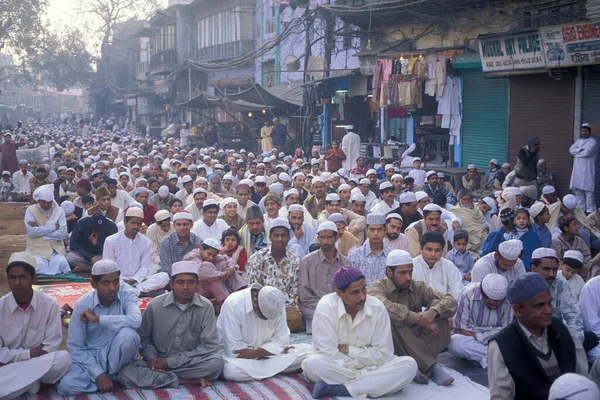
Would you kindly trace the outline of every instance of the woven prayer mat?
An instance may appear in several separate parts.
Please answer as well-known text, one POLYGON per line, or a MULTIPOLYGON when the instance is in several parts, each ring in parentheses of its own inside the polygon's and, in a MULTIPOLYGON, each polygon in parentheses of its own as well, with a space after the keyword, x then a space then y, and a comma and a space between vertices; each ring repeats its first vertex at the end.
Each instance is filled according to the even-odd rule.
POLYGON ((59 275, 51 275, 37 274, 37 281, 38 285, 44 285, 60 283, 66 283, 70 282, 79 283, 89 282, 91 280, 85 278, 78 274, 71 272, 65 274, 59 275))

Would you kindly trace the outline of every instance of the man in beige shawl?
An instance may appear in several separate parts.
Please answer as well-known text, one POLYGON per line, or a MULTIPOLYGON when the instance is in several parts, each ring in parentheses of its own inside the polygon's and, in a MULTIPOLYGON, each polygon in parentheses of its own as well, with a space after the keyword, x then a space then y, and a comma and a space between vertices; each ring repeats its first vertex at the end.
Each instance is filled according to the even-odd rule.
POLYGON ((151 249, 152 253, 151 260, 151 265, 149 274, 155 274, 160 268, 160 259, 159 255, 160 249, 160 244, 163 239, 171 233, 175 231, 173 225, 169 211, 165 210, 159 210, 155 215, 155 222, 149 226, 146 232, 146 236, 152 241, 152 245, 151 249))
POLYGON ((489 232, 489 227, 486 222, 485 218, 479 208, 473 206, 473 196, 470 190, 466 189, 461 189, 458 193, 457 197, 458 201, 458 205, 451 208, 451 212, 455 214, 462 222, 462 228, 468 232, 469 238, 467 249, 474 257, 478 257, 481 252, 481 247, 489 232))

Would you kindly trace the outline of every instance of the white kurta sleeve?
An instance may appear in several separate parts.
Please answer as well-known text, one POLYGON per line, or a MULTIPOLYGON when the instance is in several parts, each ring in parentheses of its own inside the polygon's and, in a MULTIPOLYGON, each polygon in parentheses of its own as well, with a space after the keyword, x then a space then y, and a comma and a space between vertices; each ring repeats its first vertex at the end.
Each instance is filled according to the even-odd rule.
POLYGON ((285 307, 282 311, 282 314, 280 318, 278 318, 275 324, 274 331, 273 335, 270 341, 260 347, 266 350, 272 354, 281 354, 286 346, 289 346, 290 340, 290 331, 287 325, 286 312, 285 307))
POLYGON ((232 351, 248 348, 249 344, 245 343, 243 339, 242 324, 244 317, 244 311, 243 304, 232 304, 232 302, 225 301, 222 307, 221 312, 217 321, 217 327, 224 346, 225 356, 235 358, 238 356, 232 351), (234 309, 235 306, 240 309, 234 309))
POLYGON ((376 334, 372 336, 371 345, 363 347, 349 346, 349 357, 353 358, 360 366, 377 366, 382 365, 389 361, 394 351, 393 341, 391 333, 391 327, 389 315, 383 305, 374 309, 376 310, 371 317, 369 323, 375 325, 372 329, 376 334))

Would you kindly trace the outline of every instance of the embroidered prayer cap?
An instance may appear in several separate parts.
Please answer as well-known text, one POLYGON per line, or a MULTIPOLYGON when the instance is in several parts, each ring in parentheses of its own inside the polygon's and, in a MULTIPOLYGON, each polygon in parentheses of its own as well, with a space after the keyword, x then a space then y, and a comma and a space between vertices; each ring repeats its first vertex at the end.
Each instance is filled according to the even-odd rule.
MULTIPOLYGON (((40 200, 48 202, 50 202, 54 200, 54 185, 52 184, 47 184, 39 187, 34 191, 32 196, 35 201, 40 201, 40 200)), ((104 189, 107 191, 108 193, 108 189, 104 189)))
POLYGON ((385 225, 386 221, 386 218, 384 214, 378 213, 369 213, 366 218, 366 225, 385 225))
POLYGON ((266 196, 264 198, 264 203, 266 204, 267 201, 272 201, 279 205, 281 205, 281 198, 277 193, 273 192, 268 192, 266 196))
POLYGON ((411 256, 407 251, 401 250, 393 250, 387 254, 386 266, 393 266, 413 264, 413 260, 411 256))
POLYGON ((335 223, 340 222, 346 223, 345 222, 345 220, 342 214, 340 213, 333 213, 328 217, 328 221, 335 223))
POLYGON ((285 191, 283 195, 284 199, 287 199, 290 195, 294 194, 298 196, 299 196, 299 193, 297 189, 293 188, 289 189, 290 190, 285 191))
POLYGON ((159 187, 158 192, 159 197, 166 198, 164 197, 168 197, 169 193, 169 189, 167 186, 163 185, 164 186, 159 187))
POLYGON ((260 208, 261 207, 255 206, 257 205, 252 205, 247 209, 246 214, 246 222, 247 222, 253 219, 259 219, 264 220, 263 214, 260 208))
POLYGON ((556 190, 554 187, 554 186, 549 185, 542 187, 542 194, 544 195, 548 195, 556 192, 556 190))
POLYGON ((575 196, 571 194, 567 194, 567 195, 563 197, 563 201, 562 201, 564 206, 569 209, 575 209, 577 206, 577 200, 575 196))
POLYGON ((277 194, 278 195, 282 195, 284 191, 284 188, 282 184, 278 182, 276 182, 269 185, 269 191, 277 194))
POLYGON ((271 232, 274 228, 281 227, 283 227, 288 229, 289 230, 290 229, 290 225, 288 220, 284 218, 279 217, 272 220, 269 227, 271 232))
POLYGON ((334 222, 329 221, 325 221, 321 223, 320 223, 317 230, 317 233, 320 233, 321 231, 328 230, 332 231, 336 233, 338 232, 337 228, 334 222))
POLYGON ((534 219, 543 211, 546 206, 543 202, 535 202, 530 208, 530 214, 533 219, 534 219))
POLYGON ((581 375, 573 373, 566 373, 555 380, 550 389, 548 400, 595 400, 600 399, 600 390, 596 384, 591 380, 581 375))
POLYGON ((521 241, 517 239, 513 239, 501 243, 498 247, 499 254, 504 258, 512 261, 517 260, 519 256, 523 249, 523 246, 521 241))
POLYGON ((558 261, 559 259, 554 249, 541 247, 536 249, 535 249, 532 254, 531 259, 553 258, 557 260, 558 261))
POLYGON ((26 264, 32 268, 34 273, 37 263, 35 257, 31 254, 27 252, 16 252, 11 254, 8 262, 7 267, 14 263, 22 264, 26 264))
POLYGON ((175 277, 176 275, 185 274, 193 274, 198 276, 198 263, 191 261, 180 261, 172 264, 171 277, 175 277))
POLYGON ((160 210, 156 212, 154 217, 156 222, 160 222, 170 219, 170 214, 168 210, 160 210))
POLYGON ((426 179, 427 179, 432 175, 436 175, 437 177, 437 172, 433 170, 432 171, 428 171, 426 174, 426 179))
POLYGON ((335 273, 334 278, 334 283, 337 290, 359 279, 364 279, 365 277, 359 269, 355 267, 351 266, 343 266, 335 273))
POLYGON ((118 265, 115 261, 108 259, 102 259, 93 264, 91 273, 93 276, 104 275, 111 273, 117 272, 121 271, 118 265))
POLYGON ((204 240, 202 244, 219 251, 221 250, 221 244, 219 240, 212 238, 208 238, 204 240))
POLYGON ((498 274, 494 273, 490 273, 484 277, 481 283, 481 288, 485 295, 491 299, 497 301, 504 300, 507 294, 508 282, 506 278, 498 274))
POLYGON ((500 219, 503 224, 507 224, 509 222, 514 220, 516 213, 513 209, 509 208, 505 208, 500 211, 500 219))
POLYGON ((326 197, 326 202, 335 201, 340 201, 340 198, 338 194, 336 193, 328 193, 326 197))
POLYGON ((193 217, 192 216, 189 212, 184 210, 179 210, 181 211, 176 212, 173 217, 173 222, 184 219, 186 220, 193 221, 193 217))
POLYGON ((583 265, 583 256, 581 252, 576 250, 569 250, 564 253, 563 257, 562 262, 567 265, 571 268, 576 269, 581 269, 583 265))
POLYGON ((393 187, 392 183, 388 181, 384 181, 379 185, 379 189, 381 193, 382 192, 389 189, 393 189, 393 187))
POLYGON ((537 199, 538 194, 536 186, 530 185, 532 186, 524 186, 520 187, 520 193, 525 196, 532 199, 537 199))
POLYGON ((440 212, 441 214, 442 210, 441 207, 436 204, 430 203, 431 204, 427 204, 423 209, 424 213, 425 211, 430 212, 440 212))
POLYGON ((61 208, 62 208, 66 216, 72 215, 75 210, 75 205, 70 201, 63 201, 61 204, 61 208))
POLYGON ((230 204, 234 204, 238 205, 238 203, 236 199, 231 197, 228 197, 221 200, 220 204, 220 208, 223 209, 224 209, 226 205, 230 204))
POLYGON ((296 211, 298 211, 304 213, 305 209, 302 205, 298 204, 291 204, 288 209, 288 210, 290 213, 296 211))
POLYGON ((400 204, 408 204, 413 203, 417 201, 417 199, 414 193, 410 192, 405 192, 400 195, 400 204))
POLYGON ((533 297, 545 290, 549 290, 548 284, 541 274, 533 272, 528 272, 518 277, 509 284, 507 292, 507 298, 510 303, 515 304, 521 303, 528 299, 533 297))
POLYGON ((386 216, 386 223, 387 223, 392 219, 397 219, 403 222, 403 219, 401 215, 397 213, 388 213, 386 216))
POLYGON ((351 196, 351 202, 366 202, 366 198, 362 193, 358 192, 357 193, 353 193, 351 196))
POLYGON ((285 301, 285 296, 280 290, 272 286, 263 286, 258 293, 258 308, 265 318, 272 319, 283 316, 285 301))
POLYGON ((426 192, 422 191, 418 191, 414 194, 417 202, 423 199, 424 198, 428 198, 429 196, 426 192))

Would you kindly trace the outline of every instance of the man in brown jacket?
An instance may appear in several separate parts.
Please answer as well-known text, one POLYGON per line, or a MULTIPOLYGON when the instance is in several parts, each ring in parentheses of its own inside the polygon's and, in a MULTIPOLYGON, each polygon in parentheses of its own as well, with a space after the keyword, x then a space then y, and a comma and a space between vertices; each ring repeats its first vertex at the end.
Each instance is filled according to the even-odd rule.
POLYGON ((435 362, 438 354, 447 347, 450 341, 450 332, 448 319, 455 314, 457 307, 457 301, 450 295, 441 293, 428 286, 425 282, 412 280, 413 262, 410 254, 402 250, 392 250, 387 257, 386 278, 375 281, 368 288, 367 294, 373 296, 382 302, 388 311, 391 321, 392 335, 394 343, 394 353, 399 356, 412 356, 416 361, 419 368, 415 381, 426 384, 431 378, 437 385, 446 386, 452 383, 453 379, 440 363, 435 362), (424 306, 427 310, 421 311, 424 306))
POLYGON ((104 185, 96 189, 95 194, 97 204, 85 212, 88 214, 83 216, 90 216, 94 215, 98 213, 102 213, 106 218, 108 218, 116 224, 123 221, 123 211, 116 207, 111 204, 110 192, 104 185))

